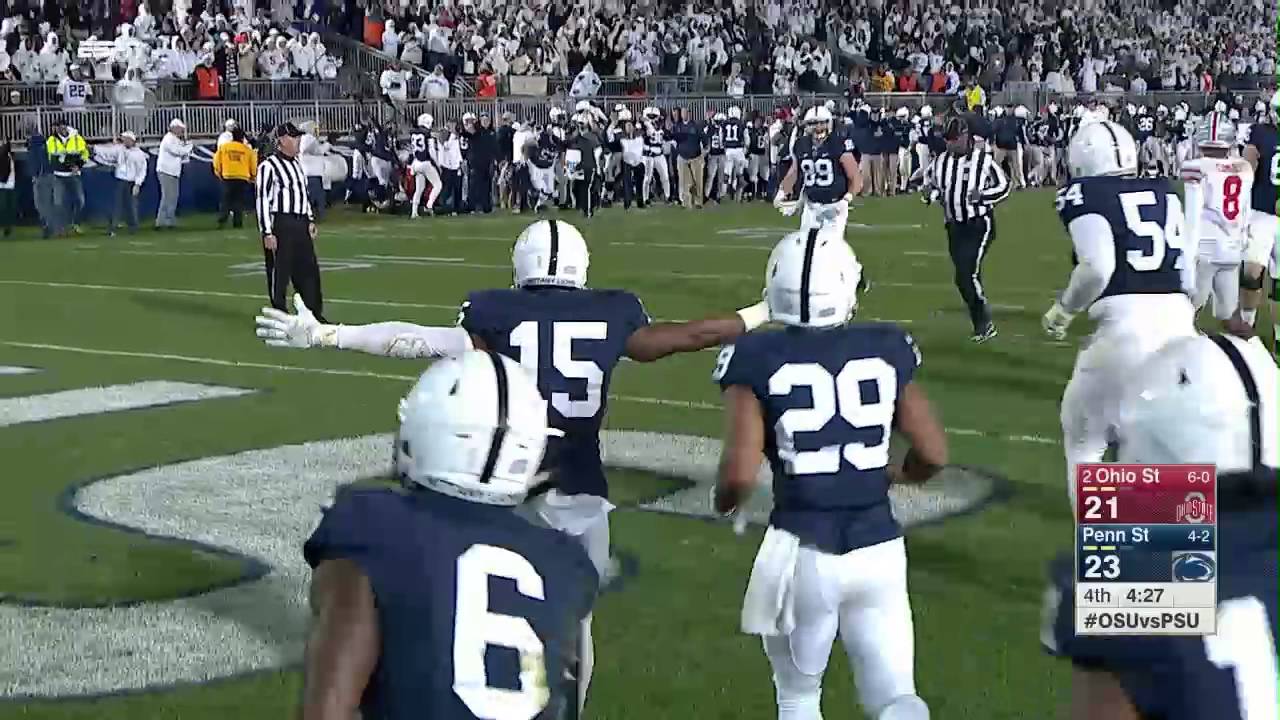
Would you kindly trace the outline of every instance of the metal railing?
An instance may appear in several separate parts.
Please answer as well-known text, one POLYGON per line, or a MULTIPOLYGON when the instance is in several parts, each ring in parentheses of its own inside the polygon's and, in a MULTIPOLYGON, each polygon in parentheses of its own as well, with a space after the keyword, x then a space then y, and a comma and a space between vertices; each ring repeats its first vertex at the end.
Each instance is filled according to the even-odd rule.
MULTIPOLYGON (((90 105, 79 111, 67 111, 57 107, 14 108, 0 111, 0 137, 19 138, 36 131, 47 132, 55 120, 63 120, 91 141, 107 140, 128 129, 149 140, 164 135, 172 118, 182 118, 192 138, 213 137, 221 133, 226 119, 234 119, 251 132, 286 121, 318 120, 322 128, 346 132, 359 121, 396 122, 407 126, 421 112, 430 112, 439 124, 459 121, 464 113, 499 115, 508 111, 520 122, 546 123, 552 106, 570 108, 573 102, 570 98, 553 103, 544 98, 501 97, 493 100, 458 98, 429 101, 414 100, 399 106, 375 101, 338 100, 163 103, 155 106, 125 108, 109 105, 90 105)), ((786 98, 771 96, 675 95, 652 97, 600 96, 592 98, 611 110, 618 103, 636 113, 651 105, 667 112, 677 108, 689 110, 694 119, 701 120, 709 114, 737 106, 748 116, 756 112, 767 115, 786 103, 786 98)), ((1125 100, 1150 106, 1187 101, 1195 109, 1203 109, 1217 97, 1200 94, 1155 93, 1138 96, 1084 96, 1061 97, 1049 94, 1030 98, 995 92, 989 97, 992 103, 1021 103, 1038 109, 1052 100, 1086 100, 1095 97, 1111 102, 1125 100)), ((894 93, 864 95, 864 101, 879 107, 917 109, 927 104, 937 112, 949 111, 959 100, 958 96, 894 93)), ((839 108, 844 108, 844 97, 831 95, 811 95, 800 98, 805 105, 834 100, 839 108)))
MULTIPOLYGON (((313 78, 292 78, 286 80, 242 79, 235 85, 224 84, 225 100, 246 101, 298 101, 338 99, 344 96, 340 83, 335 80, 321 80, 313 78)), ((40 106, 61 105, 62 99, 57 83, 42 83, 0 82, 0 98, 7 100, 11 91, 18 91, 22 104, 40 106)), ((155 101, 163 103, 195 101, 195 80, 166 80, 143 82, 155 101)), ((98 101, 112 101, 114 97, 114 81, 91 81, 92 99, 98 101)))

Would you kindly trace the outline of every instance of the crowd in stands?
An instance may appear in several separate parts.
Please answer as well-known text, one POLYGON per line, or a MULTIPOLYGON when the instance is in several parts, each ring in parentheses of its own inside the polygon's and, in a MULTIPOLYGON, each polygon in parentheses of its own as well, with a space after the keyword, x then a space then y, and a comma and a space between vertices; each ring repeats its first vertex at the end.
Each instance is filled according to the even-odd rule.
POLYGON ((970 0, 967 9, 930 0, 843 1, 819 0, 431 0, 14 0, 0 23, 0 78, 28 83, 60 81, 77 62, 84 79, 193 80, 219 97, 243 78, 335 78, 341 62, 328 52, 319 34, 295 29, 301 21, 361 40, 403 64, 397 73, 423 75, 423 82, 403 82, 420 98, 435 98, 457 93, 457 75, 476 79, 465 87, 481 96, 493 96, 502 77, 532 75, 574 78, 571 96, 597 95, 605 78, 687 77, 700 90, 779 96, 810 92, 962 92, 975 85, 994 91, 1010 83, 1032 82, 1060 92, 1188 90, 1210 92, 1221 86, 1248 87, 1275 74, 1275 3, 1257 0, 970 0))
MULTIPOLYGON (((69 77, 80 80, 155 82, 161 80, 196 81, 198 97, 221 98, 242 79, 336 78, 341 61, 328 52, 319 34, 291 31, 288 23, 272 22, 267 6, 250 15, 242 3, 223 9, 211 4, 192 12, 153 14, 148 0, 124 4, 108 21, 98 22, 82 14, 61 17, 51 10, 58 6, 50 1, 45 9, 23 8, 14 3, 0 22, 0 80, 27 83, 58 83, 69 77)), ((97 3, 83 3, 78 13, 91 14, 97 3)))
POLYGON ((969 2, 970 9, 923 0, 877 3, 848 3, 835 0, 720 0, 702 3, 660 3, 629 0, 565 0, 510 2, 477 0, 336 0, 329 14, 332 25, 409 65, 443 69, 444 75, 552 75, 578 78, 578 95, 589 95, 601 77, 687 76, 733 94, 774 94, 847 90, 958 93, 971 82, 995 90, 1010 82, 1040 82, 1064 92, 1184 90, 1208 91, 1221 82, 1242 83, 1275 74, 1275 4, 1258 0, 1078 0, 1072 3, 1030 1, 969 2))

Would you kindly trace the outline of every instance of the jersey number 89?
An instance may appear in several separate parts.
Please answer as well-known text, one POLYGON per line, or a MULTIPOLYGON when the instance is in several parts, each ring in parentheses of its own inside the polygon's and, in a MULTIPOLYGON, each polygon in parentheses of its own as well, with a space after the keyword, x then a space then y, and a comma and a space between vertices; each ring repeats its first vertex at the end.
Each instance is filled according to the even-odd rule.
POLYGON ((897 393, 896 370, 880 357, 849 360, 835 377, 821 365, 814 363, 783 364, 769 379, 770 395, 788 395, 797 387, 809 387, 813 405, 808 408, 792 408, 782 413, 775 426, 779 456, 787 463, 789 472, 794 475, 831 474, 840 471, 841 457, 859 470, 874 470, 887 466, 889 459, 889 431, 894 415, 897 393), (796 449, 795 434, 820 431, 838 415, 856 429, 879 428, 881 437, 874 445, 857 442, 823 447, 817 450, 801 451, 796 449), (861 386, 863 382, 874 382, 877 398, 875 402, 865 402, 861 386))
POLYGON ((829 158, 807 159, 801 161, 800 167, 803 174, 803 186, 808 187, 826 187, 832 185, 834 181, 834 167, 832 162, 829 158))

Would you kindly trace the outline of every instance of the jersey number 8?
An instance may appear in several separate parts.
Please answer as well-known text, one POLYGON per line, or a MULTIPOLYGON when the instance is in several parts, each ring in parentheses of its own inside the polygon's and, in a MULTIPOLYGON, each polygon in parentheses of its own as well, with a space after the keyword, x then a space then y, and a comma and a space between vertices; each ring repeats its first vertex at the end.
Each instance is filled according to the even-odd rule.
POLYGON ((779 455, 786 463, 791 475, 831 474, 840 471, 841 457, 859 470, 874 470, 888 466, 890 428, 894 415, 897 395, 896 370, 881 358, 862 358, 847 362, 835 377, 819 363, 799 363, 782 365, 769 379, 770 395, 788 395, 797 387, 809 387, 813 405, 808 408, 791 408, 782 413, 775 426, 779 455), (858 441, 806 451, 796 450, 795 434, 821 431, 838 414, 850 425, 857 429, 879 428, 881 438, 873 446, 858 441), (876 401, 866 402, 862 392, 862 383, 874 382, 876 401))
POLYGON ((834 167, 832 162, 829 158, 807 159, 801 161, 800 167, 803 174, 803 186, 808 187, 826 187, 832 185, 834 181, 834 167))
POLYGON ((1280 151, 1272 154, 1271 167, 1272 186, 1280 186, 1280 151))
POLYGON ((546 674, 544 645, 526 618, 492 612, 489 608, 488 593, 490 576, 513 580, 520 595, 537 600, 545 600, 544 580, 528 560, 509 549, 486 545, 473 545, 458 557, 453 648, 454 692, 477 718, 529 720, 543 711, 551 699, 546 674), (486 648, 490 645, 511 648, 519 654, 520 666, 518 690, 490 686, 485 667, 486 648))

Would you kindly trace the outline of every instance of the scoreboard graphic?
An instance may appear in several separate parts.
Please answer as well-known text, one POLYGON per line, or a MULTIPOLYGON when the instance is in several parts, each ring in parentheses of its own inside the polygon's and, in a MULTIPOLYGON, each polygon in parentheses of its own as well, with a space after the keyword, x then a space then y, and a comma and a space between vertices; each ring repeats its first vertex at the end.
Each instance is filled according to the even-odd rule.
POLYGON ((1207 635, 1216 633, 1217 565, 1216 471, 1214 465, 1136 465, 1093 463, 1076 467, 1075 621, 1077 635, 1207 635))

